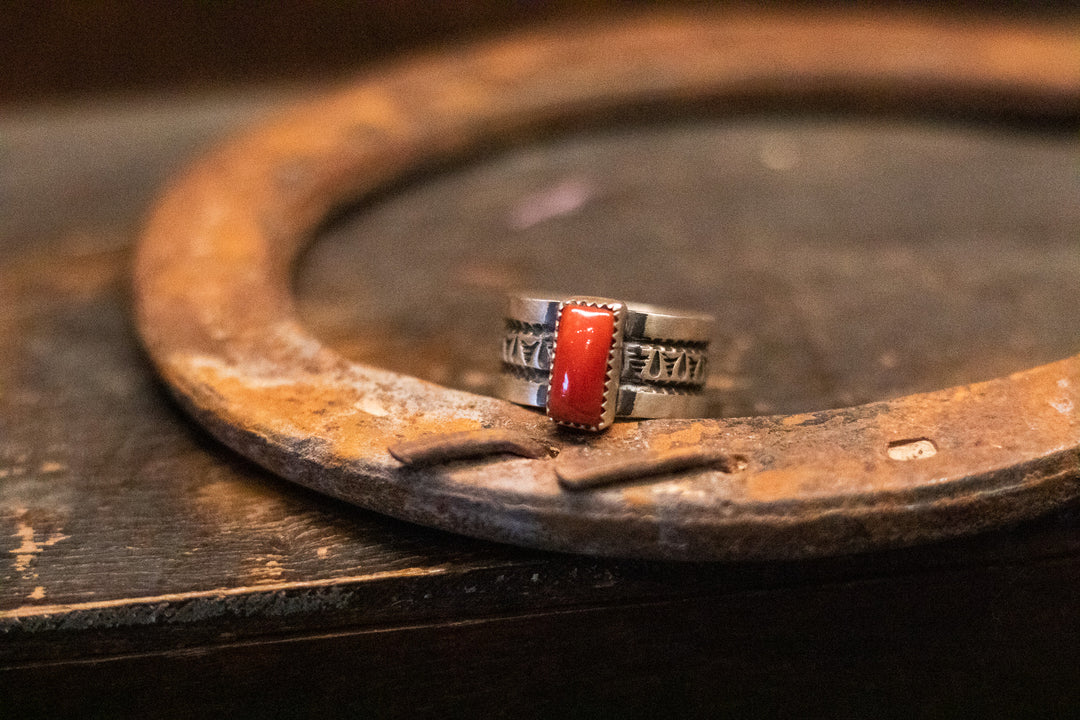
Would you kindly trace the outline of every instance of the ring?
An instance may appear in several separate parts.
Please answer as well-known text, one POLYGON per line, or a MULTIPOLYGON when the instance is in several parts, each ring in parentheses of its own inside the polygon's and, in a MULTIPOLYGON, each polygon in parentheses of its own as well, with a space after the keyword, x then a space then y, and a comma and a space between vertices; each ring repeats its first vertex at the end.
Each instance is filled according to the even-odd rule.
POLYGON ((502 348, 502 371, 498 391, 499 397, 521 405, 545 408, 547 415, 560 425, 597 432, 609 426, 616 417, 654 418, 701 417, 705 408, 704 388, 707 374, 707 353, 713 320, 711 316, 595 297, 562 298, 514 296, 509 299, 502 348))

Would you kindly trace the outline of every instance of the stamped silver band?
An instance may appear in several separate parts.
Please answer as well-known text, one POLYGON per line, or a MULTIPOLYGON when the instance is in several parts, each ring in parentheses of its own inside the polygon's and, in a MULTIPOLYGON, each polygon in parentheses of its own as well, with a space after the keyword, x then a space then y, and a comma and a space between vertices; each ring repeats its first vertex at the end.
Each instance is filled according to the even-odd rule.
MULTIPOLYGON (((706 398, 700 393, 672 390, 665 392, 651 387, 624 384, 619 385, 617 402, 615 408, 615 417, 640 418, 689 418, 702 416, 706 408, 706 398)), ((497 394, 504 399, 522 405, 543 408, 547 405, 548 383, 527 380, 504 374, 499 381, 497 394)))
MULTIPOLYGON (((684 312, 648 305, 607 301, 622 306, 618 385, 613 416, 645 418, 701 417, 707 404, 703 395, 707 374, 707 354, 713 319, 705 314, 684 312)), ((527 406, 546 408, 560 306, 578 301, 570 298, 512 296, 509 302, 501 351, 503 368, 497 393, 504 399, 527 406)))
MULTIPOLYGON (((710 340, 714 318, 708 314, 688 312, 639 303, 623 303, 626 308, 624 335, 627 340, 638 338, 660 341, 675 341, 681 343, 702 343, 707 345, 710 340)), ((560 303, 568 298, 511 296, 509 300, 506 315, 507 320, 530 325, 536 325, 554 331, 560 303)))

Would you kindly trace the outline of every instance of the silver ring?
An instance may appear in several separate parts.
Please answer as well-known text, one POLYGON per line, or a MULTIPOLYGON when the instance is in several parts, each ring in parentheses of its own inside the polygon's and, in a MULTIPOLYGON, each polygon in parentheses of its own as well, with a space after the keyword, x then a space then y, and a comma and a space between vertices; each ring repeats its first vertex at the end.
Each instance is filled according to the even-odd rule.
POLYGON ((597 432, 609 426, 616 417, 656 418, 701 417, 705 408, 704 390, 707 372, 707 354, 713 320, 712 316, 596 297, 538 297, 512 296, 508 304, 502 348, 502 371, 498 391, 501 398, 523 405, 542 408, 560 425, 597 432))

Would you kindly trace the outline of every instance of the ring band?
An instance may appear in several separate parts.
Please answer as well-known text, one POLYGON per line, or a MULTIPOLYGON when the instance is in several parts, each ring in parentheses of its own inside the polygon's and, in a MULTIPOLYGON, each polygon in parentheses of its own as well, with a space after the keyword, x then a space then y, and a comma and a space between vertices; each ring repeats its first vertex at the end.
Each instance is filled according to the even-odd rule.
POLYGON ((704 389, 707 372, 707 354, 713 319, 707 315, 595 297, 562 298, 514 296, 509 299, 502 348, 502 373, 497 394, 517 404, 543 408, 560 425, 598 432, 611 424, 615 417, 657 418, 700 417, 705 409, 704 389))

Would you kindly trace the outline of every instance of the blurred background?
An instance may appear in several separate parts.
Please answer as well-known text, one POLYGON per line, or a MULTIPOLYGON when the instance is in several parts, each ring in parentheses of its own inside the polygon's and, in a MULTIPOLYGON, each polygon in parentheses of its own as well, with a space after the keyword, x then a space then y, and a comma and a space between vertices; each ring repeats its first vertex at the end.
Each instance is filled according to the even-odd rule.
MULTIPOLYGON (((86 95, 124 94, 145 90, 177 90, 267 80, 300 81, 346 74, 360 63, 415 48, 437 46, 524 26, 640 11, 660 5, 685 8, 758 7, 763 3, 737 2, 651 2, 643 0, 442 0, 436 3, 411 0, 282 0, 271 3, 203 0, 151 3, 129 0, 47 2, 8 0, 0 10, 0 103, 63 99, 86 95)), ((897 0, 873 6, 938 13, 1040 18, 1049 22, 1080 12, 1080 2, 1065 0, 1035 2, 958 0, 901 2, 897 0)), ((866 4, 853 1, 769 3, 770 7, 834 8, 855 11, 866 4)))

